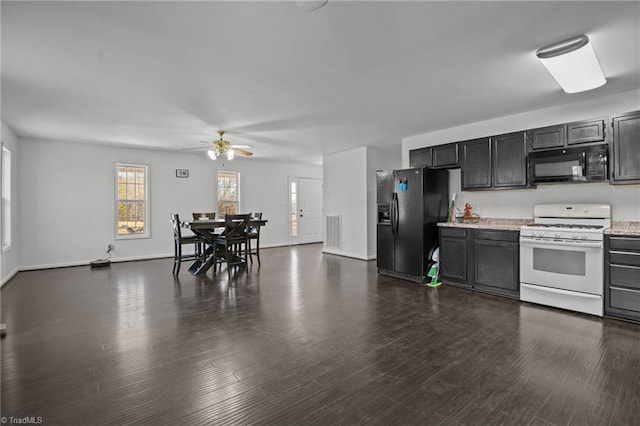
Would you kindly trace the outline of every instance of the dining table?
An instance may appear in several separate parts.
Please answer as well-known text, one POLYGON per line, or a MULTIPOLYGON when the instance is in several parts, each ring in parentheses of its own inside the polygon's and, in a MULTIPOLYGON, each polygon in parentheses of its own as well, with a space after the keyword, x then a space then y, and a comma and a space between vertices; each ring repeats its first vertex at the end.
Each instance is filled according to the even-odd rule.
MULTIPOLYGON (((193 233, 202 237, 206 240, 206 247, 201 258, 195 260, 193 264, 189 267, 189 271, 194 275, 199 275, 204 273, 210 269, 215 263, 215 244, 214 240, 221 235, 220 230, 224 232, 225 226, 225 219, 198 219, 182 222, 182 226, 191 230, 193 233)), ((269 220, 251 218, 248 223, 248 226, 256 227, 265 226, 269 220)))

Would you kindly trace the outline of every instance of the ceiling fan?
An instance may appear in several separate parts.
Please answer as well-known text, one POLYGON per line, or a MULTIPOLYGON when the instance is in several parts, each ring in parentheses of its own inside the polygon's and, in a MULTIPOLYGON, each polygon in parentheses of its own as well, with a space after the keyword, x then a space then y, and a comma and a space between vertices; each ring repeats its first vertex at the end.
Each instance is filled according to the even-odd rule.
POLYGON ((226 155, 227 160, 232 160, 236 154, 244 156, 253 156, 252 152, 245 150, 251 148, 251 145, 233 145, 228 141, 222 138, 226 131, 220 130, 218 132, 220 138, 211 142, 202 142, 209 144, 207 152, 208 156, 213 160, 216 160, 219 156, 226 155))

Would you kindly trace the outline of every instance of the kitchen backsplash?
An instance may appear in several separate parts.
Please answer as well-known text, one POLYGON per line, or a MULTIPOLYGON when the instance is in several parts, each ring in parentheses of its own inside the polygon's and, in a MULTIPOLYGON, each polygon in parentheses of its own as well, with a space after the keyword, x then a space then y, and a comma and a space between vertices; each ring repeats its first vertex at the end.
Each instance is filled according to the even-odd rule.
POLYGON ((539 185, 536 189, 481 191, 461 191, 461 180, 460 169, 449 170, 450 182, 450 193, 456 192, 456 206, 462 210, 467 202, 473 206, 473 211, 483 217, 490 218, 519 218, 528 219, 533 217, 533 208, 535 204, 558 203, 587 203, 608 204, 612 205, 612 221, 640 221, 640 185, 618 185, 614 186, 607 183, 589 183, 567 184, 539 185))

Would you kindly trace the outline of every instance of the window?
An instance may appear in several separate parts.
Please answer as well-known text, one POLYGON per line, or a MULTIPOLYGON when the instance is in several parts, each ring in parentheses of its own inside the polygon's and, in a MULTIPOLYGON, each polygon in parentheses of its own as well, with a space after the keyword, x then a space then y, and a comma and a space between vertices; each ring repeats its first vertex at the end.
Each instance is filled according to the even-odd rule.
POLYGON ((1 154, 1 173, 2 177, 1 200, 2 215, 1 234, 2 252, 7 251, 11 245, 11 153, 3 144, 1 154))
POLYGON ((291 230, 290 228, 291 237, 297 237, 297 193, 296 182, 290 182, 290 195, 291 201, 290 199, 291 211, 291 230))
POLYGON ((148 209, 148 173, 147 166, 124 164, 116 164, 116 238, 143 238, 149 236, 148 209))
POLYGON ((239 172, 218 172, 217 184, 218 192, 218 216, 223 217, 227 214, 237 214, 239 210, 239 172))

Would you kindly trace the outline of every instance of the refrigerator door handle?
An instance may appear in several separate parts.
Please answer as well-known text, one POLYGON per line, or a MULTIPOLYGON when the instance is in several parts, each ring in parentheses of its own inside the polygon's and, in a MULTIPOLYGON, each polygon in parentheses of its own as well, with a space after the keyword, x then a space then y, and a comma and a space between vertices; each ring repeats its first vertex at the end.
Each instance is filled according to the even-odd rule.
POLYGON ((395 215, 394 211, 395 207, 395 198, 396 194, 394 192, 392 195, 392 201, 389 206, 390 210, 390 219, 391 231, 394 236, 395 234, 395 215))
POLYGON ((394 193, 394 201, 395 205, 394 209, 395 215, 394 213, 395 218, 395 222, 394 227, 395 225, 395 234, 399 233, 398 232, 399 222, 399 203, 397 195, 397 193, 394 193))

